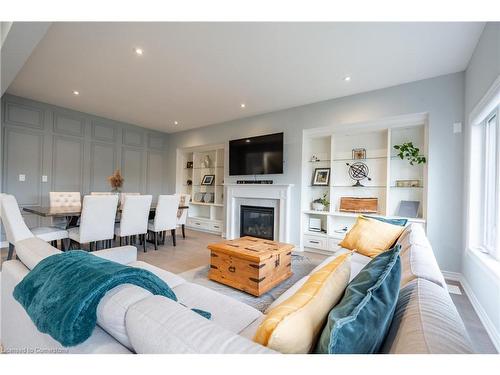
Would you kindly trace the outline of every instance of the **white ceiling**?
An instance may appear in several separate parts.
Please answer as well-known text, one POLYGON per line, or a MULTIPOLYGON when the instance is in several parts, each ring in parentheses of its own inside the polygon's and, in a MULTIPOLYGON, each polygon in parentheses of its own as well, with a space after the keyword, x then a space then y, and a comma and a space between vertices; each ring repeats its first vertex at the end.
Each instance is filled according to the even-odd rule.
POLYGON ((465 70, 482 31, 484 23, 54 23, 8 89, 9 93, 167 132, 174 132, 367 91, 465 70), (144 49, 144 56, 137 56, 133 50, 137 45, 144 49), (350 83, 343 80, 346 75, 352 76, 350 83), (72 90, 79 90, 80 96, 73 96, 72 90), (245 103, 247 108, 240 108, 240 103, 245 103))

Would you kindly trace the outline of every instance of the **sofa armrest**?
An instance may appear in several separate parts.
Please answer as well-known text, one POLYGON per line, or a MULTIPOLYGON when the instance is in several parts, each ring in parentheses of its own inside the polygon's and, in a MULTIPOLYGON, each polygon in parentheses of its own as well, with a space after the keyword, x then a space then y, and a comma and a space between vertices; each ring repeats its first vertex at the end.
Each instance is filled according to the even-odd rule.
POLYGON ((176 302, 161 296, 151 296, 140 301, 129 307, 126 316, 126 329, 131 343, 136 353, 164 354, 168 353, 179 354, 183 353, 200 354, 270 354, 275 352, 223 328, 176 302))
POLYGON ((95 251, 91 253, 96 256, 125 265, 133 262, 137 261, 137 251, 136 247, 132 246, 123 246, 95 251))

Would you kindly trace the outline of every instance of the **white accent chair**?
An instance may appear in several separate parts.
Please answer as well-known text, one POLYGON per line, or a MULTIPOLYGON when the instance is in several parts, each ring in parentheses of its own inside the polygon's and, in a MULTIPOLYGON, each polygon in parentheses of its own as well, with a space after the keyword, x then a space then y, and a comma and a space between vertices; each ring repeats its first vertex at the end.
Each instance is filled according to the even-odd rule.
MULTIPOLYGON (((49 192, 49 204, 51 208, 57 208, 76 207, 81 208, 81 192, 49 192)), ((56 227, 60 228, 65 229, 70 225, 71 221, 71 217, 54 217, 52 220, 52 224, 56 227)), ((76 221, 74 224, 76 225, 76 221)))
POLYGON ((149 221, 148 226, 149 232, 153 234, 154 238, 155 251, 158 249, 158 236, 162 234, 162 243, 165 244, 165 235, 167 230, 171 231, 173 246, 176 246, 176 239, 175 232, 177 224, 177 212, 180 199, 180 195, 174 194, 176 195, 159 195, 154 219, 149 221))
POLYGON ((110 248, 114 233, 114 229, 118 200, 118 196, 114 194, 109 195, 88 195, 84 197, 80 219, 80 226, 75 228, 70 228, 68 232, 71 240, 81 245, 88 243, 91 251, 97 248, 97 242, 102 241, 106 242, 105 246, 110 248))
POLYGON ((119 224, 115 225, 115 235, 119 237, 120 247, 123 239, 121 238, 126 237, 126 243, 130 245, 131 240, 131 236, 139 236, 142 243, 144 252, 146 252, 146 236, 148 228, 148 220, 152 199, 152 195, 126 195, 122 204, 121 220, 119 224))
POLYGON ((25 239, 36 237, 44 241, 49 242, 53 245, 57 245, 57 240, 63 240, 68 238, 68 231, 54 227, 37 227, 30 230, 24 221, 16 199, 13 195, 6 194, 2 194, 1 198, 1 205, 0 214, 5 230, 7 242, 9 243, 8 260, 12 258, 13 253, 16 243, 25 239))
MULTIPOLYGON (((182 235, 183 238, 185 238, 185 225, 187 220, 188 214, 188 209, 178 209, 177 218, 177 225, 181 227, 182 235)), ((180 203, 179 205, 183 206, 187 206, 189 209, 190 198, 191 200, 191 195, 187 194, 180 194, 180 203)))

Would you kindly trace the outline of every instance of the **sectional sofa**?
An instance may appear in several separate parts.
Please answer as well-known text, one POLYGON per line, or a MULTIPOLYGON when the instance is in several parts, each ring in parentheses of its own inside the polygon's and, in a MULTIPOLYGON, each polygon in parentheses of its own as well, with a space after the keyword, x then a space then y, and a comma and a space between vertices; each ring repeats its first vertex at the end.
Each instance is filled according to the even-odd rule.
MULTIPOLYGON (((196 284, 190 283, 174 274, 137 260, 136 247, 127 246, 98 251, 94 255, 125 264, 146 269, 156 274, 172 288, 181 303, 157 296, 133 285, 121 285, 108 292, 99 304, 97 314, 97 326, 89 339, 80 345, 68 348, 63 347, 49 336, 38 331, 22 307, 12 296, 13 289, 38 262, 49 255, 55 254, 60 251, 35 237, 16 243, 16 249, 19 259, 4 262, 2 268, 1 296, 2 310, 1 319, 3 348, 8 353, 217 353, 271 354, 275 352, 252 341, 254 334, 266 315, 243 303, 196 284), (207 320, 189 309, 198 308, 211 312, 212 318, 207 320)), ((405 228, 398 241, 402 248, 401 254, 402 268, 400 293, 392 323, 380 353, 418 353, 423 354, 446 353, 473 353, 472 347, 463 323, 448 293, 445 281, 436 261, 431 247, 421 226, 413 224, 405 228)), ((369 262, 370 258, 355 253, 351 260, 351 279, 369 262)), ((268 310, 287 299, 307 281, 307 276, 300 280, 273 303, 268 310)), ((339 248, 337 253, 324 261, 313 272, 347 250, 339 248)))

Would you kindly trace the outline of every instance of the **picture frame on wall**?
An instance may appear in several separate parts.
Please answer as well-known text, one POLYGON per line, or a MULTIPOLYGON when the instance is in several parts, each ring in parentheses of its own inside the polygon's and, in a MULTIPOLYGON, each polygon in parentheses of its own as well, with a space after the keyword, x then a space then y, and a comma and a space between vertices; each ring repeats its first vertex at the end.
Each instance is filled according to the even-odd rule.
POLYGON ((192 161, 188 161, 186 165, 187 170, 188 169, 192 169, 193 167, 193 163, 192 161))
POLYGON ((357 160, 366 159, 366 149, 362 148, 354 148, 356 149, 352 149, 352 158, 353 160, 357 160))
POLYGON ((329 168, 315 168, 314 174, 313 177, 312 186, 329 186, 330 180, 330 173, 331 169, 329 168))
POLYGON ((215 179, 215 175, 204 175, 204 176, 201 182, 201 185, 205 185, 205 186, 213 184, 215 179))

